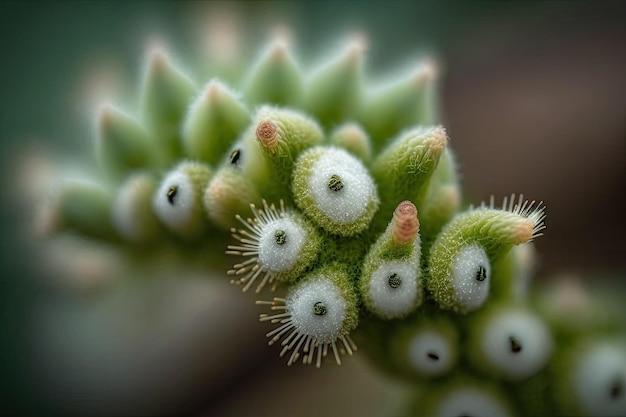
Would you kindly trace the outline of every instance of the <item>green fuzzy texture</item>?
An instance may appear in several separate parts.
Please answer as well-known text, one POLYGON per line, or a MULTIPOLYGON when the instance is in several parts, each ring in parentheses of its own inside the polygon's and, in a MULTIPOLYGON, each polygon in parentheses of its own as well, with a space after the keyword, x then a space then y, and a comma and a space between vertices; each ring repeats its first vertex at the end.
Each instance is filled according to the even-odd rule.
POLYGON ((147 167, 154 167, 156 163, 156 157, 147 132, 135 119, 112 107, 106 107, 101 113, 99 122, 96 149, 98 159, 102 167, 112 179, 118 180, 123 178, 130 172, 135 169, 147 167))
POLYGON ((200 95, 195 99, 187 113, 182 130, 182 143, 185 154, 192 158, 214 165, 218 163, 224 154, 238 137, 241 131, 249 125, 251 117, 246 107, 233 92, 217 80, 212 80, 200 95))
POLYGON ((298 160, 293 175, 292 192, 296 205, 309 217, 318 225, 330 233, 343 236, 353 236, 365 230, 368 226, 374 215, 378 209, 379 203, 378 195, 374 194, 368 201, 366 206, 363 211, 357 218, 352 221, 344 222, 337 221, 330 217, 318 207, 318 203, 312 193, 309 183, 310 178, 318 173, 313 170, 316 162, 325 155, 329 148, 317 146, 308 150, 301 155, 298 160))
POLYGON ((329 138, 329 144, 345 149, 362 160, 365 164, 369 164, 372 156, 371 142, 367 133, 359 124, 351 122, 343 124, 334 129, 329 138))

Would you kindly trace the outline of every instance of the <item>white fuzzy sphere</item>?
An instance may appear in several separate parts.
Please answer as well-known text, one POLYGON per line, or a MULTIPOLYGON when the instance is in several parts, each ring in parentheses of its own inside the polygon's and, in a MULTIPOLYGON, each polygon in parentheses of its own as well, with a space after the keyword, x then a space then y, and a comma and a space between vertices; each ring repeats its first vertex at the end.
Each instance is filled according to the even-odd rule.
POLYGON ((482 417, 507 417, 511 415, 504 406, 495 398, 487 392, 476 388, 468 388, 456 389, 440 400, 440 405, 435 415, 438 417, 457 417, 461 416, 482 417))
POLYGON ((370 280, 368 293, 371 304, 376 313, 386 318, 395 318, 404 316, 412 311, 415 305, 418 294, 418 267, 407 262, 393 261, 389 261, 384 263, 377 269, 373 273, 370 280), (393 274, 397 274, 401 280, 401 284, 396 288, 392 288, 389 284, 389 276, 393 274))
POLYGON ((163 180, 153 199, 153 208, 156 215, 164 224, 173 229, 177 229, 184 228, 191 219, 194 206, 196 202, 196 193, 189 178, 184 172, 178 171, 172 171, 163 180), (171 187, 176 187, 176 194, 170 203, 168 198, 168 192, 171 187))
POLYGON ((513 378, 523 378, 533 375, 547 363, 552 353, 554 342, 547 326, 539 317, 524 311, 511 310, 495 314, 485 325, 481 348, 488 362, 498 370, 513 378), (512 350, 511 336, 520 344, 521 348, 517 353, 512 350))
POLYGON ((621 346, 605 342, 592 347, 576 362, 573 376, 576 393, 585 412, 591 415, 600 417, 617 416, 626 416, 626 395, 624 391, 626 382, 626 350, 621 346), (616 383, 620 386, 621 391, 620 395, 615 397, 611 396, 612 385, 616 383))
POLYGON ((450 280, 454 291, 456 301, 469 311, 471 311, 481 307, 488 297, 491 277, 491 266, 485 250, 479 245, 475 243, 461 249, 453 261, 450 280), (486 278, 482 281, 476 280, 477 271, 481 265, 486 271, 486 278))
POLYGON ((286 271, 292 268, 297 260, 306 238, 306 233, 303 228, 288 217, 280 218, 263 225, 259 238, 258 248, 259 264, 271 271, 276 272, 281 272, 286 271), (284 231, 284 244, 277 244, 275 234, 278 231, 284 231))
POLYGON ((308 185, 316 205, 331 221, 338 223, 349 223, 356 220, 365 213, 369 202, 376 197, 376 190, 375 185, 368 171, 359 160, 341 148, 328 148, 311 167, 311 174, 308 179, 308 185), (340 176, 344 187, 338 191, 329 190, 328 182, 332 175, 340 176))
POLYGON ((427 330, 416 333, 412 338, 409 344, 408 356, 409 362, 414 369, 420 373, 428 375, 440 375, 450 370, 454 364, 455 360, 453 353, 453 349, 449 341, 440 333, 434 330, 427 330), (436 354, 436 359, 431 356, 436 354))
POLYGON ((321 343, 329 343, 337 339, 344 321, 346 309, 346 302, 339 288, 329 279, 323 276, 318 276, 307 280, 292 288, 285 299, 286 311, 291 314, 291 320, 298 332, 312 337, 321 343), (326 309, 326 315, 314 315, 314 307, 320 301, 326 309))

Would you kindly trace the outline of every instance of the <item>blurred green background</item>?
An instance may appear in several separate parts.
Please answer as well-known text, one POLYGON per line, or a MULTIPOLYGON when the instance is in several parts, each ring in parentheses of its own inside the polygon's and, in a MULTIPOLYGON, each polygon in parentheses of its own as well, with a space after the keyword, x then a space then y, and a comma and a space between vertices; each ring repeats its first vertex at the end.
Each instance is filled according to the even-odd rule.
MULTIPOLYGON (((265 347, 261 328, 255 335, 247 363, 238 357, 214 356, 213 361, 232 360, 233 366, 215 373, 193 362, 203 351, 164 350, 143 365, 147 368, 172 358, 172 369, 198 370, 193 379, 183 372, 156 386, 144 380, 174 375, 174 371, 142 375, 119 391, 101 388, 133 376, 133 368, 116 374, 122 365, 107 362, 106 338, 100 352, 81 359, 68 350, 65 361, 53 364, 60 356, 41 354, 49 348, 41 329, 50 328, 44 312, 64 311, 52 321, 51 331, 81 340, 79 330, 92 324, 87 317, 80 325, 66 317, 85 314, 94 295, 65 295, 40 271, 41 259, 28 248, 33 211, 20 193, 24 154, 52 151, 65 160, 83 160, 90 154, 93 137, 93 101, 99 90, 113 85, 112 98, 130 110, 135 107, 144 47, 151 36, 163 37, 200 84, 204 83, 202 37, 213 15, 237 16, 242 25, 241 40, 250 59, 277 23, 291 28, 303 67, 321 57, 351 30, 364 30, 369 40, 368 66, 374 76, 408 66, 423 53, 433 53, 442 62, 442 119, 458 157, 466 196, 472 203, 516 192, 547 203, 547 234, 535 243, 541 256, 540 280, 558 274, 611 278, 610 285, 623 288, 626 277, 626 29, 626 9, 621 2, 298 2, 198 3, 143 1, 3 1, 0 5, 0 36, 3 44, 0 71, 0 144, 4 195, 1 208, 2 321, 1 342, 2 407, 27 414, 173 414, 240 415, 255 409, 274 413, 285 396, 285 414, 318 415, 320 410, 297 395, 298 389, 318 390, 320 401, 333 405, 334 414, 355 415, 390 394, 373 372, 359 364, 336 370, 285 369, 274 350, 265 347), (101 362, 85 374, 112 369, 107 377, 71 374, 69 366, 101 362), (356 376, 364 382, 350 387, 356 376), (359 404, 365 392, 373 395, 359 404)), ((210 337, 180 336, 183 344, 211 347, 210 337)), ((233 324, 244 331, 256 320, 254 315, 233 324)), ((181 281, 181 286, 197 285, 196 281, 181 281)), ((145 298, 152 292, 134 289, 145 298)), ((62 354, 64 343, 54 345, 62 354)))

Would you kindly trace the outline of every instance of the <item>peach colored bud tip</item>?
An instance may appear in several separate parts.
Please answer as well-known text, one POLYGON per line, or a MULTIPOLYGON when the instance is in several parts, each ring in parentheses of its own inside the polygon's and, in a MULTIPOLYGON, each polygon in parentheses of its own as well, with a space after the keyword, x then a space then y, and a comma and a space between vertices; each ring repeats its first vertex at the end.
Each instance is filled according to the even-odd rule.
POLYGON ((516 244, 522 244, 528 242, 533 239, 535 231, 535 222, 530 219, 521 219, 512 229, 512 238, 516 244))
POLYGON ((274 121, 267 119, 269 120, 264 120, 259 123, 256 129, 256 138, 264 148, 274 149, 278 141, 278 132, 277 127, 274 121))
POLYGON ((412 243, 417 236, 419 229, 419 223, 417 215, 417 210, 415 206, 412 202, 407 200, 400 203, 394 211, 393 220, 393 241, 401 245, 412 243))

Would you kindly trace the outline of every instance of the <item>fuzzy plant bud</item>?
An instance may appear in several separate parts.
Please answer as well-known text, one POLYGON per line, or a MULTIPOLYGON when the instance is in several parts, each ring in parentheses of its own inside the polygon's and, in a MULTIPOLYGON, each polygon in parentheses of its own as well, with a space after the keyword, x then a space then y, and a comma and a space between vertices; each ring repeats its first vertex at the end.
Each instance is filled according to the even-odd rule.
POLYGON ((142 126, 133 118, 111 106, 105 106, 100 113, 98 123, 98 133, 96 147, 97 157, 103 169, 114 179, 121 179, 131 170, 155 166, 155 154, 149 136, 142 126))
POLYGON ((231 228, 232 237, 240 243, 236 245, 229 245, 226 254, 247 257, 245 261, 234 265, 233 269, 229 270, 227 274, 236 277, 231 283, 243 286, 243 290, 247 291, 251 286, 256 285, 256 293, 260 292, 266 284, 293 283, 297 278, 301 277, 307 268, 317 259, 320 249, 321 239, 316 230, 308 221, 294 211, 286 210, 282 199, 279 208, 269 204, 264 200, 262 210, 250 205, 254 218, 244 219, 237 214, 236 219, 245 227, 241 229, 231 228))
POLYGON ((50 208, 48 229, 52 231, 69 231, 89 238, 101 240, 116 240, 118 236, 112 222, 112 214, 113 196, 109 191, 96 184, 76 182, 66 184, 55 198, 50 208))
POLYGON ((357 296, 346 272, 338 265, 328 265, 310 273, 295 285, 290 288, 285 298, 276 298, 272 301, 258 301, 257 304, 266 305, 278 312, 274 314, 262 314, 260 320, 264 322, 278 323, 280 325, 267 334, 270 345, 282 339, 280 357, 290 352, 287 365, 295 363, 302 356, 303 364, 315 364, 319 368, 324 357, 332 350, 332 354, 337 364, 341 364, 340 354, 352 354, 356 347, 350 336, 350 332, 356 328, 358 321, 357 296))
POLYGON ((355 38, 349 42, 346 48, 341 54, 313 72, 308 80, 304 106, 307 111, 317 115, 319 121, 325 126, 332 126, 344 120, 352 118, 356 115, 362 95, 363 85, 363 60, 365 49, 365 40, 355 38))
POLYGON ((377 91, 372 91, 364 105, 359 119, 372 137, 376 149, 380 149, 388 139, 398 134, 401 130, 414 125, 429 125, 436 122, 436 104, 435 100, 437 69, 432 61, 426 60, 405 78, 380 87, 377 91))
POLYGON ((249 125, 251 117, 245 105, 240 100, 238 96, 218 80, 211 80, 201 93, 192 104, 187 113, 182 130, 182 139, 183 151, 188 157, 205 162, 212 165, 216 165, 240 134, 249 125))
POLYGON ((289 51, 287 41, 283 39, 275 39, 263 53, 257 62, 252 68, 244 87, 246 98, 251 105, 265 104, 284 105, 298 105, 302 99, 303 89, 303 78, 299 68, 289 51))
POLYGON ((545 216, 542 206, 520 201, 515 205, 507 206, 506 201, 502 210, 484 206, 457 215, 446 225, 431 247, 429 259, 429 277, 427 281, 427 288, 434 299, 441 308, 463 313, 475 310, 482 306, 488 298, 492 281, 491 277, 492 263, 506 255, 513 245, 525 243, 540 235, 545 226, 543 222, 545 216))
POLYGON ((155 143, 164 165, 180 157, 181 153, 180 126, 196 90, 194 82, 173 65, 169 57, 160 49, 153 49, 150 53, 144 77, 141 98, 141 112, 149 132, 155 143))
POLYGON ((460 375, 455 377, 440 384, 435 384, 424 391, 421 395, 417 397, 412 411, 413 415, 426 417, 463 416, 515 417, 514 407, 506 399, 506 393, 493 384, 460 375))
POLYGON ((419 127, 401 134, 380 153, 373 163, 372 172, 378 184, 382 203, 381 208, 381 214, 394 209, 398 203, 406 199, 413 200, 418 208, 419 208, 429 181, 447 144, 447 137, 445 129, 439 125, 435 127, 419 127))
POLYGON ((547 325, 542 318, 526 307, 498 303, 489 306, 470 317, 469 331, 470 335, 468 346, 470 362, 472 366, 481 371, 500 379, 516 381, 524 379, 535 374, 545 367, 552 356, 554 345, 554 339, 547 325))
POLYGON ((398 205, 386 230, 377 240, 366 255, 360 279, 360 288, 364 305, 370 312, 383 319, 396 319, 405 317, 416 309, 421 303, 423 299, 420 268, 421 252, 419 234, 419 225, 416 207, 409 201, 404 201, 398 205))
POLYGON ((344 236, 352 236, 361 232, 367 228, 379 205, 378 195, 374 181, 363 164, 356 158, 340 148, 318 146, 307 150, 298 158, 293 175, 292 193, 298 207, 319 226, 332 234, 344 236))
POLYGON ((595 337, 582 337, 574 343, 565 346, 557 352, 561 360, 554 364, 554 387, 558 408, 568 415, 609 417, 626 415, 626 340, 617 338, 599 335, 595 337))
POLYGON ((359 158, 366 164, 370 162, 372 156, 371 143, 367 132, 358 124, 353 122, 349 122, 336 127, 331 134, 329 140, 331 145, 341 148, 343 148, 359 158))
POLYGON ((255 136, 259 146, 270 167, 268 180, 271 181, 271 187, 280 190, 283 194, 287 194, 290 187, 291 177, 295 162, 302 152, 314 146, 321 144, 324 138, 323 132, 316 122, 300 113, 293 111, 266 106, 259 109, 255 117, 255 136))
POLYGON ((413 380, 420 378, 435 378, 447 375, 456 367, 459 357, 459 336, 458 331, 452 320, 443 316, 434 318, 425 316, 396 328, 389 336, 391 348, 391 357, 397 370, 413 380))
POLYGON ((162 237, 161 232, 162 232, 160 223, 152 209, 152 200, 156 190, 157 184, 153 176, 145 172, 137 172, 127 178, 120 187, 114 200, 112 209, 113 223, 118 233, 126 240, 137 244, 154 243, 158 238, 162 237))
POLYGON ((211 177, 211 171, 206 165, 196 162, 183 162, 166 174, 153 197, 153 209, 158 218, 169 230, 186 239, 195 239, 199 237, 205 232, 207 223, 202 201, 203 194, 211 177))

